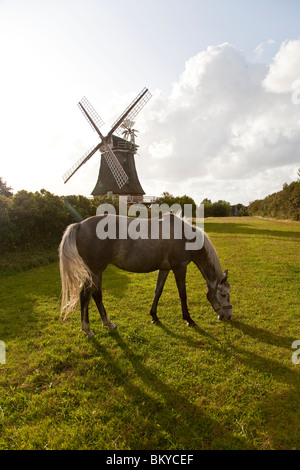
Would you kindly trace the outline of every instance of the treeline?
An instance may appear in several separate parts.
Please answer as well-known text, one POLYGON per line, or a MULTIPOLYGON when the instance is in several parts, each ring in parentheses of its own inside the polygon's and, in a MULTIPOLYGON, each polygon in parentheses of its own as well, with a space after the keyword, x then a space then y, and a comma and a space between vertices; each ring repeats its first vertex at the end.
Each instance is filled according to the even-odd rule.
MULTIPOLYGON (((243 204, 239 204, 232 206, 228 201, 220 200, 213 202, 209 199, 206 198, 200 203, 204 205, 204 217, 228 217, 233 215, 236 216, 247 216, 248 214, 247 208, 243 204)), ((182 208, 184 204, 191 204, 193 211, 193 217, 196 213, 196 204, 194 200, 190 197, 185 195, 183 196, 174 196, 167 192, 164 192, 161 197, 157 198, 156 201, 157 204, 167 203, 170 207, 175 204, 179 204, 182 208)))
POLYGON ((218 217, 241 216, 248 216, 248 212, 247 207, 242 204, 238 204, 233 206, 231 206, 229 202, 222 200, 218 200, 217 202, 213 202, 209 199, 205 199, 201 202, 204 206, 204 214, 205 218, 208 217, 218 217))
MULTIPOLYGON (((86 218, 95 215, 99 204, 110 203, 114 205, 118 214, 118 198, 106 196, 90 198, 74 195, 65 197, 57 196, 44 189, 33 193, 23 190, 13 194, 12 190, 0 177, 0 254, 23 249, 50 249, 55 248, 59 245, 63 232, 68 225, 86 218)), ((196 216, 196 203, 190 196, 174 196, 165 191, 161 197, 157 198, 156 203, 160 205, 164 203, 170 207, 174 204, 178 204, 182 207, 186 204, 190 204, 193 210, 192 215, 196 216)), ((205 209, 205 217, 215 216, 217 217, 230 215, 231 205, 225 201, 220 201, 213 203, 206 198, 203 202, 205 209)))
POLYGON ((98 201, 89 199, 82 196, 68 196, 67 200, 62 197, 56 196, 43 189, 34 193, 23 190, 13 195, 5 196, 0 190, 0 254, 8 251, 12 251, 16 249, 45 248, 50 248, 57 247, 61 239, 63 232, 67 225, 95 214, 98 205, 98 201))
POLYGON ((299 221, 300 219, 300 181, 289 184, 285 183, 282 190, 272 194, 261 200, 256 200, 250 203, 248 207, 249 215, 255 216, 270 217, 280 219, 289 219, 299 221))

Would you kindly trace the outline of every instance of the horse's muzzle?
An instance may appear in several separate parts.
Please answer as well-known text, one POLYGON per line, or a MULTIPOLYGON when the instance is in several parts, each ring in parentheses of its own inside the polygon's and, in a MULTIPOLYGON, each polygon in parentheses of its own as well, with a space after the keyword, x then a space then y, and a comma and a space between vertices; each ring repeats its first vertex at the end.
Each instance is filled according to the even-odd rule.
POLYGON ((232 315, 232 311, 232 310, 225 313, 221 313, 218 315, 218 319, 221 321, 228 320, 230 320, 232 315))

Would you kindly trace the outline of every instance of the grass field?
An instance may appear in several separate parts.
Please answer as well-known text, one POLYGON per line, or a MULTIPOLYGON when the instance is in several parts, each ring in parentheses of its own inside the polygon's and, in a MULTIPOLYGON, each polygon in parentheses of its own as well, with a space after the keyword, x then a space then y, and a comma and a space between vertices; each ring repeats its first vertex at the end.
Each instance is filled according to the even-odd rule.
POLYGON ((206 298, 206 285, 195 265, 189 265, 187 280, 188 299, 191 315, 198 325, 189 329, 182 319, 180 305, 173 275, 169 276, 159 306, 160 325, 152 325, 149 313, 155 287, 156 273, 136 275, 110 267, 104 275, 104 302, 111 320, 117 323, 118 329, 110 332, 103 328, 97 311, 92 303, 90 319, 95 338, 87 338, 80 330, 79 309, 64 323, 59 318, 60 298, 60 280, 57 262, 20 272, 0 275, 0 339, 6 344, 6 364, 0 364, 0 449, 178 449, 300 449, 300 364, 292 363, 292 343, 300 338, 299 311, 300 257, 299 253, 300 223, 246 218, 206 219, 205 228, 217 250, 223 269, 229 269, 229 281, 232 287, 233 319, 225 324, 219 322, 206 298))

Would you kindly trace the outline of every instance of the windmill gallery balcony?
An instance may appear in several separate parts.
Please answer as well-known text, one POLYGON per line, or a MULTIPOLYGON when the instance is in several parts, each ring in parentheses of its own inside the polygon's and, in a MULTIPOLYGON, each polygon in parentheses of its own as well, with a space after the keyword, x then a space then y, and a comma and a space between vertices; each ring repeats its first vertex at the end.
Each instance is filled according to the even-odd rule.
MULTIPOLYGON (((123 202, 125 199, 128 205, 129 204, 139 204, 150 205, 156 203, 156 202, 158 198, 155 196, 135 195, 122 195, 123 202)), ((119 198, 119 195, 114 194, 111 192, 107 192, 107 196, 108 196, 112 197, 112 200, 119 198)))

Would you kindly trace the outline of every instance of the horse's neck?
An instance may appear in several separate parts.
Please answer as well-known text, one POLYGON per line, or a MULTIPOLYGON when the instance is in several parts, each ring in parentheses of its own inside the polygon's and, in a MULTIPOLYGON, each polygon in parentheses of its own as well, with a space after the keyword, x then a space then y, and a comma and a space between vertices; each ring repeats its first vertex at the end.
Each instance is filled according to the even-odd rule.
POLYGON ((215 249, 212 244, 207 235, 205 234, 203 247, 199 251, 195 252, 194 261, 197 266, 201 272, 203 276, 206 281, 208 288, 214 287, 218 281, 222 276, 222 271, 219 259, 215 249))

